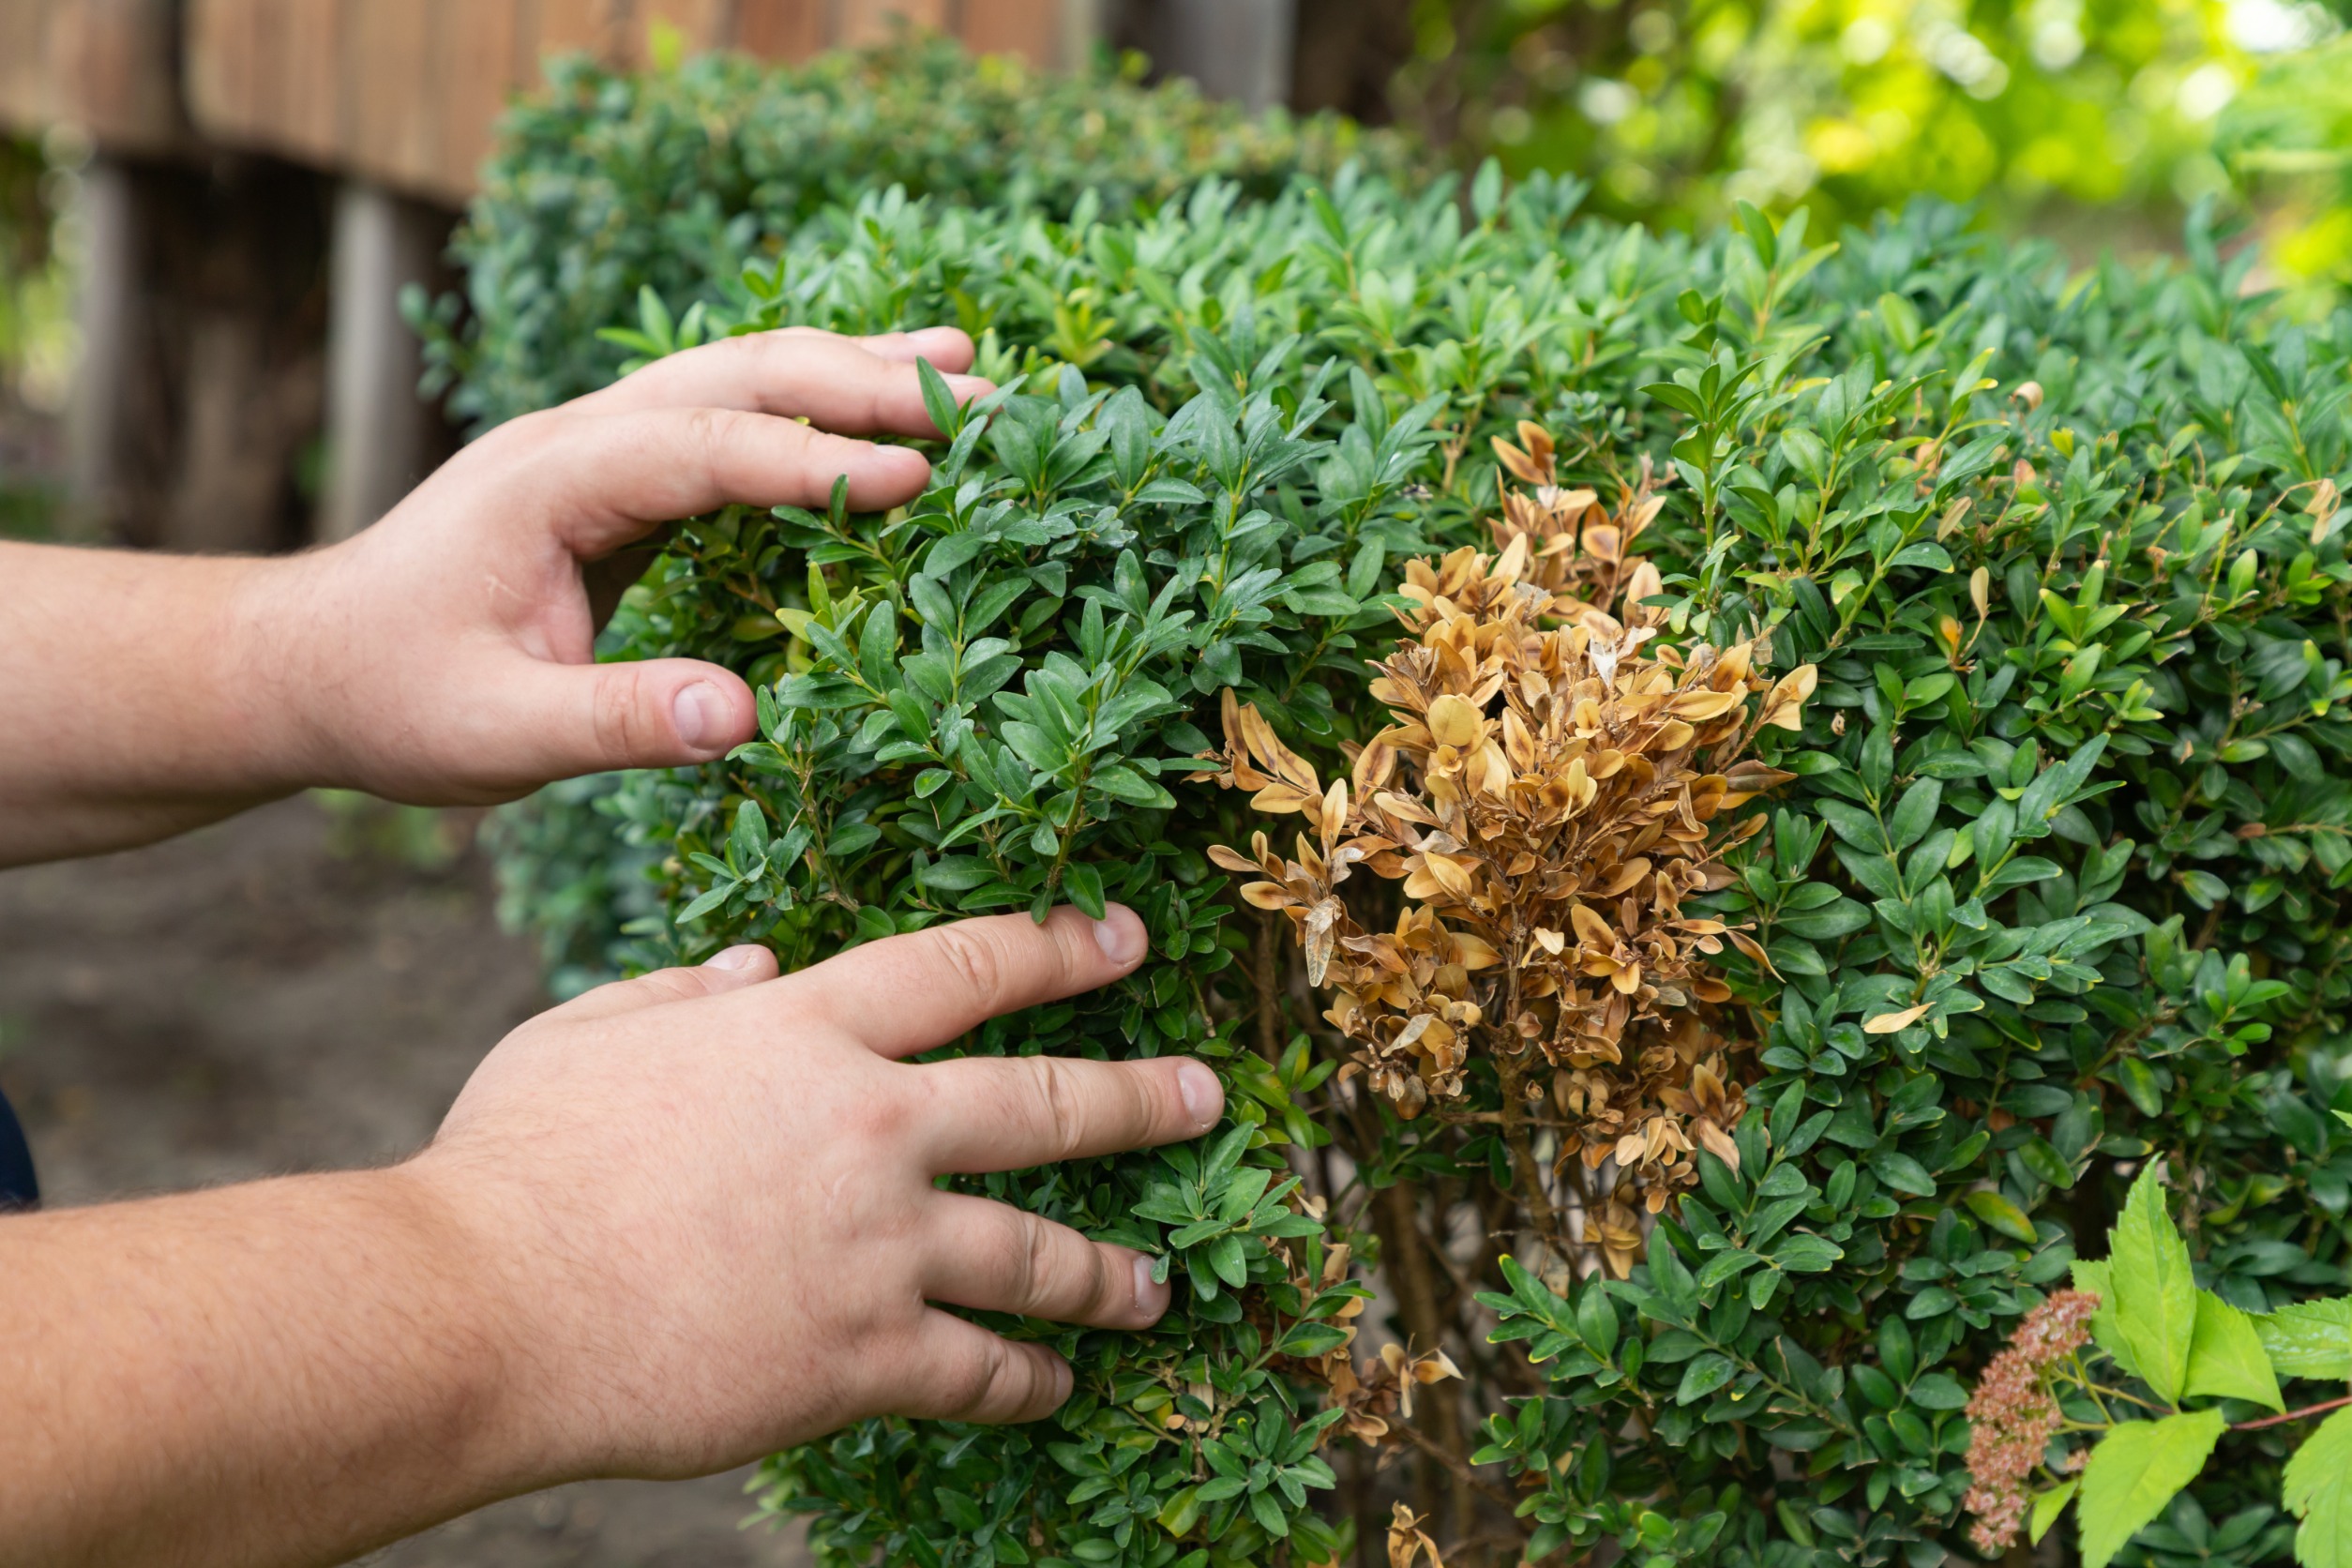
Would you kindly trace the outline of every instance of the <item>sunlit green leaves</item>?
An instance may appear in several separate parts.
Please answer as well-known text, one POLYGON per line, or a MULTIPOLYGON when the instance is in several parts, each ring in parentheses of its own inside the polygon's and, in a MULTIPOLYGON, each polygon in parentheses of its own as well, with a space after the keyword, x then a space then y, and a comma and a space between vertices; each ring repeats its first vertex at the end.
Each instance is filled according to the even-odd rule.
POLYGON ((2082 1473, 2078 1511, 2084 1568, 2104 1568, 2139 1530, 2156 1518, 2172 1497, 2199 1473, 2227 1423, 2219 1410, 2206 1410, 2125 1424, 2113 1429, 2093 1449, 2082 1473))
POLYGON ((2197 1317, 2197 1294, 2187 1249, 2165 1210, 2164 1192, 2152 1165, 2134 1181, 2122 1215, 2110 1237, 2109 1277, 2113 1292, 2116 1328, 2138 1374, 2166 1401, 2178 1400, 2185 1387, 2197 1317))
POLYGON ((2281 1411, 2284 1407, 2272 1364, 2252 1318, 2209 1291, 2200 1290, 2196 1297, 2193 1343, 2185 1375, 2184 1392, 2187 1396, 2227 1397, 2250 1401, 2281 1411))
POLYGON ((2296 1559, 2305 1568, 2345 1568, 2352 1563, 2352 1410, 2340 1410, 2327 1418, 2286 1463, 2282 1501, 2301 1521, 2296 1535, 2296 1559))

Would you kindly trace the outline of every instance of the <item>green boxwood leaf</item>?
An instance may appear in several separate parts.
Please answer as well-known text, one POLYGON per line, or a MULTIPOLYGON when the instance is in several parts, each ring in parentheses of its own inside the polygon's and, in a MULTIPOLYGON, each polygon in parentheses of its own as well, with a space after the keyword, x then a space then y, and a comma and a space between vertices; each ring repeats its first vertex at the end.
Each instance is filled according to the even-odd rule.
POLYGON ((2038 1241, 2036 1229, 2028 1215, 1998 1191, 1985 1190, 1968 1193, 1964 1201, 1972 1214, 1995 1231, 2029 1244, 2038 1241))

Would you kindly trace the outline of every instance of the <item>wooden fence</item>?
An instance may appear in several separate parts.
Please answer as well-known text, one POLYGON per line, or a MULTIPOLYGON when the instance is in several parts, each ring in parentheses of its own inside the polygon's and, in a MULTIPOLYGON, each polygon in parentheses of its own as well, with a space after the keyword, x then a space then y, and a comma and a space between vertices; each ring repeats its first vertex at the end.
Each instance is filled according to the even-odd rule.
POLYGON ((505 102, 538 81, 540 61, 551 53, 584 52, 618 68, 641 65, 656 27, 674 28, 688 52, 729 48, 784 61, 881 38, 900 22, 949 33, 978 53, 1015 53, 1041 65, 1067 64, 1092 41, 1094 0, 0 0, 0 125, 27 130, 64 121, 83 127, 101 148, 136 157, 209 145, 265 152, 331 173, 355 175, 446 206, 464 202, 505 102))
POLYGON ((29 131, 61 120, 78 124, 101 143, 133 153, 152 154, 171 150, 181 143, 185 129, 173 71, 177 0, 0 0, 0 125, 29 131))
POLYGON ((1050 66, 1063 54, 1063 0, 188 0, 187 93, 190 117, 207 139, 360 175, 419 197, 455 204, 470 194, 498 113, 511 94, 535 83, 545 55, 583 51, 619 67, 640 65, 656 26, 674 27, 688 52, 729 48, 786 61, 883 36, 897 20, 954 33, 977 52, 1014 52, 1050 66))

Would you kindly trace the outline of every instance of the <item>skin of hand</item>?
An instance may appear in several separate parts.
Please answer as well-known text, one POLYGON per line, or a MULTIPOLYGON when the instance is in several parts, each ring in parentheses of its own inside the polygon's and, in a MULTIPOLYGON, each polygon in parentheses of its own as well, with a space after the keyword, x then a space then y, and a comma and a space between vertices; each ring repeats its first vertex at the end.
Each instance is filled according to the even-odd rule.
POLYGON ((61 1564, 329 1564, 497 1498, 586 1476, 705 1474, 882 1411, 1001 1423, 1044 1417, 1069 1394, 1070 1368, 1043 1347, 1004 1341, 934 1303, 1116 1328, 1149 1326, 1168 1301, 1141 1257, 985 1199, 938 1190, 933 1180, 1189 1138, 1214 1126, 1224 1102, 1214 1075, 1198 1062, 972 1058, 918 1065, 905 1062, 998 1014, 1086 991, 1131 972, 1147 945, 1138 917, 1115 905, 1100 924, 1061 908, 1041 927, 1019 915, 975 919, 867 945, 786 978, 758 947, 600 988, 522 1025, 483 1061, 428 1150, 389 1170, 261 1183, 188 1197, 0 1219, 0 1560, 61 1564))
POLYGON ((334 547, 277 559, 192 559, 0 543, 0 640, 11 666, 0 704, 0 865, 103 852, 160 837, 309 785, 340 785, 418 805, 480 804, 517 797, 552 778, 611 768, 689 764, 720 757, 754 731, 752 695, 731 671, 688 659, 592 664, 596 620, 586 576, 666 522, 731 504, 823 505, 838 475, 860 510, 911 501, 928 480, 927 459, 864 435, 937 435, 921 400, 917 358, 942 370, 959 401, 986 394, 990 384, 966 374, 973 345, 953 327, 857 339, 797 328, 723 341, 658 361, 596 395, 503 425, 463 450, 374 526, 334 547))

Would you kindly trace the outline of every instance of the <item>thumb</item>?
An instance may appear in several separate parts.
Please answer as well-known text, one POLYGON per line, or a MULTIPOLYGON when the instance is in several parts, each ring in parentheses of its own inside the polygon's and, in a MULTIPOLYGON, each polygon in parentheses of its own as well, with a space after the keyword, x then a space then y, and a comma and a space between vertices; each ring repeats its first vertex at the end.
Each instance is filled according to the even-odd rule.
POLYGON ((749 686, 731 671, 701 661, 672 658, 583 666, 533 662, 531 674, 511 686, 525 711, 511 737, 520 744, 514 763, 535 782, 615 769, 692 765, 716 760, 754 736, 757 712, 749 686))

